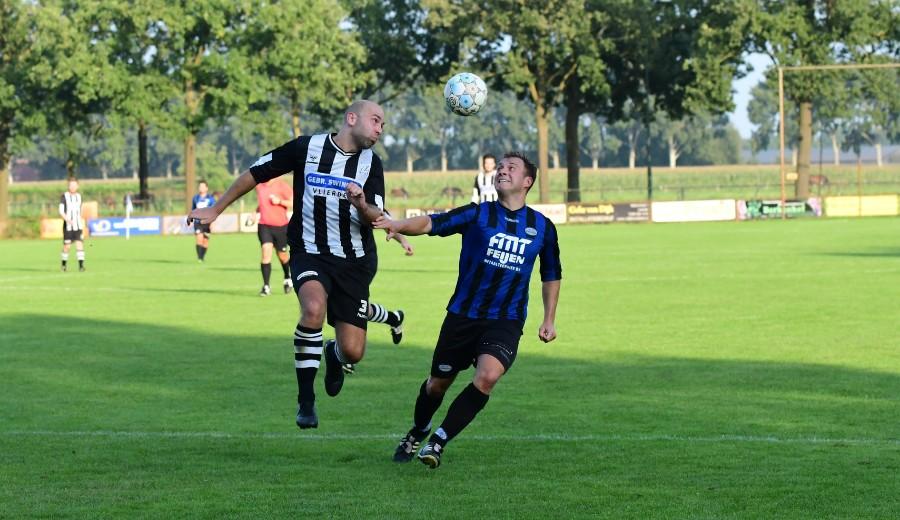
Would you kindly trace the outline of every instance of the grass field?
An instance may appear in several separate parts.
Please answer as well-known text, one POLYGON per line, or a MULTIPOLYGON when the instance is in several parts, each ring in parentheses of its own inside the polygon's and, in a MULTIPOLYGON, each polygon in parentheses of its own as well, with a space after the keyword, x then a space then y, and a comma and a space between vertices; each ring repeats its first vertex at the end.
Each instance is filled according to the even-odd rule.
POLYGON ((394 347, 384 325, 371 325, 368 355, 337 398, 327 397, 319 384, 320 429, 301 432, 294 426, 295 396, 291 336, 298 309, 292 294, 259 298, 258 248, 251 235, 214 236, 206 265, 195 264, 191 236, 90 240, 86 272, 59 273, 57 241, 0 241, 0 517, 412 518, 899 518, 900 507, 900 218, 659 225, 565 226, 560 228, 564 275, 556 342, 545 345, 535 339, 541 311, 538 281, 533 282, 531 311, 517 361, 474 424, 449 445, 439 470, 389 461, 398 438, 409 426, 415 394, 427 371, 444 307, 455 283, 458 239, 413 238, 417 256, 405 259, 397 246, 380 244, 380 270, 372 289, 372 300, 408 311, 405 342, 394 347))

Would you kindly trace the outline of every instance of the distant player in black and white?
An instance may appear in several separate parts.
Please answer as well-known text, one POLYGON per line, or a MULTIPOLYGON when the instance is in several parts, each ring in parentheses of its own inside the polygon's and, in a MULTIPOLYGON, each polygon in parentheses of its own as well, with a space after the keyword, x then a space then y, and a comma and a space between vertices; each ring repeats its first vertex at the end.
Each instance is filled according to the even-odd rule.
POLYGON ((488 201, 496 201, 498 197, 497 191, 494 186, 494 178, 496 174, 496 157, 491 154, 486 154, 482 156, 482 166, 480 171, 476 174, 473 189, 472 202, 476 204, 488 201))
POLYGON ((293 171, 294 187, 293 213, 288 228, 288 240, 291 248, 290 269, 300 306, 300 319, 294 332, 295 367, 298 384, 298 406, 296 423, 301 429, 318 427, 315 404, 314 382, 323 352, 326 360, 325 390, 332 397, 340 392, 344 379, 343 364, 359 362, 365 353, 369 290, 377 265, 376 249, 371 223, 384 214, 384 180, 382 161, 371 149, 383 132, 385 121, 383 109, 373 101, 355 101, 346 111, 342 127, 337 133, 301 136, 262 156, 234 182, 212 208, 194 210, 189 217, 210 223, 230 204, 258 184, 293 171), (323 346, 322 329, 326 318, 335 329, 336 338, 323 346))
MULTIPOLYGON (((197 256, 199 262, 204 262, 209 245, 209 237, 211 230, 209 224, 201 224, 198 222, 194 222, 194 231, 196 239, 195 247, 197 256)), ((193 196, 192 203, 192 209, 204 208, 212 206, 215 202, 215 198, 208 192, 208 183, 204 180, 200 180, 198 184, 198 193, 193 196)))
POLYGON ((76 248, 76 255, 81 273, 85 270, 84 264, 85 256, 83 239, 82 208, 82 196, 78 191, 79 185, 77 179, 70 179, 68 183, 68 190, 60 197, 59 213, 63 220, 63 246, 61 254, 61 271, 67 271, 70 247, 74 241, 76 248))

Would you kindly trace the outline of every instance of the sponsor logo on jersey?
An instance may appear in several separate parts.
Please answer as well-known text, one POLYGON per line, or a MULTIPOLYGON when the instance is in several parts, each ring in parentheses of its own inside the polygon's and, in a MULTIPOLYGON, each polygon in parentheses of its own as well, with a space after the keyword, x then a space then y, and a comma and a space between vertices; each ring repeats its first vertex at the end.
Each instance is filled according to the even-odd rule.
POLYGON ((489 240, 488 248, 485 254, 485 262, 494 266, 519 271, 521 265, 525 264, 525 258, 524 254, 526 246, 533 241, 504 233, 496 233, 489 240))
POLYGON ((346 190, 347 186, 351 183, 360 184, 352 179, 318 173, 310 173, 306 175, 306 183, 310 188, 314 196, 333 197, 347 199, 346 190))
POLYGON ((445 364, 440 364, 438 367, 439 370, 443 372, 449 372, 453 369, 452 368, 450 365, 445 364))
POLYGON ((537 230, 534 228, 530 227, 526 227, 525 231, 526 235, 531 236, 533 237, 537 235, 537 230))

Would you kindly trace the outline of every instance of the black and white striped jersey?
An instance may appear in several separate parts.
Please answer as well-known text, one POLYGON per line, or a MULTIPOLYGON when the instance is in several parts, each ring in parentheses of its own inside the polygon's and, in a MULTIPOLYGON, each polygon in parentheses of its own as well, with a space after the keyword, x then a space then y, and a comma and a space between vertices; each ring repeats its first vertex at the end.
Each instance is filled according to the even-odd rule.
POLYGON ((376 254, 372 227, 361 224, 358 212, 347 199, 346 188, 351 182, 363 187, 366 202, 384 209, 384 177, 381 159, 369 148, 350 154, 345 153, 333 142, 333 133, 299 137, 261 156, 249 169, 257 184, 290 172, 294 173, 294 207, 288 230, 288 240, 293 248, 301 248, 310 254, 322 254, 353 260, 376 254))
POLYGON ((82 197, 80 193, 71 193, 67 191, 62 194, 59 206, 59 214, 64 220, 64 229, 67 231, 77 231, 82 229, 82 197))

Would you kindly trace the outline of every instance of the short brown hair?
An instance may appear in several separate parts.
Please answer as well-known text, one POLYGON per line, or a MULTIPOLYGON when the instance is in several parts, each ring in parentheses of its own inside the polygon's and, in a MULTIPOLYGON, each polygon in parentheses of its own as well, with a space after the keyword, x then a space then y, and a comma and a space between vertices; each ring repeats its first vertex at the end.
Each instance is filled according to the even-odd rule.
POLYGON ((517 158, 523 161, 526 171, 526 175, 534 180, 532 185, 536 182, 537 172, 537 167, 524 153, 515 151, 511 151, 504 154, 503 159, 512 158, 517 158))

